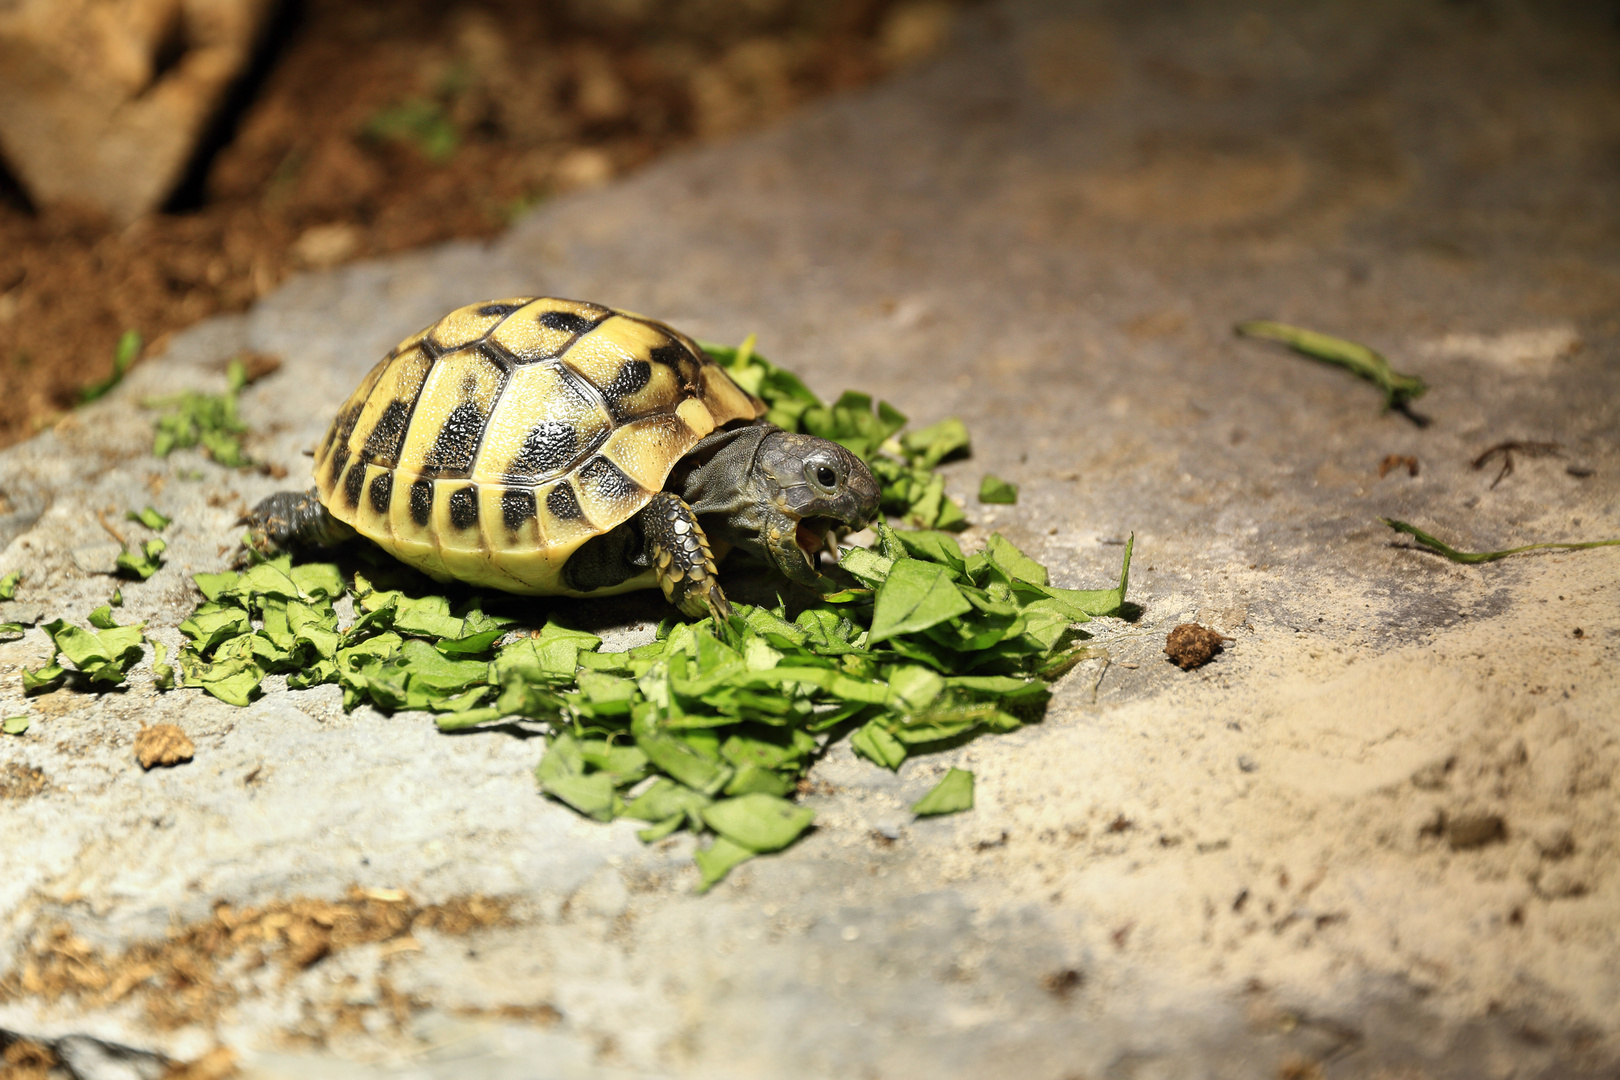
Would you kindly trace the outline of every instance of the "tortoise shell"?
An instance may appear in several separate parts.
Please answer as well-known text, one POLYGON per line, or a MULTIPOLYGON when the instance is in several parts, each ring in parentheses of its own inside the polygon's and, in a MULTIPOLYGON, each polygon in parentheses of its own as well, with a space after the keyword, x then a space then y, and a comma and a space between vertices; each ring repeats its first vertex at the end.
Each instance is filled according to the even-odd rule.
MULTIPOLYGON (((524 594, 568 594, 559 572, 578 546, 628 520, 660 490, 675 463, 718 426, 763 415, 765 403, 742 389, 689 338, 661 323, 599 305, 563 299, 519 297, 464 306, 403 341, 376 365, 344 404, 314 454, 318 498, 332 514, 403 561, 442 581, 452 579, 524 594)), ((647 585, 637 577, 611 592, 647 585)))

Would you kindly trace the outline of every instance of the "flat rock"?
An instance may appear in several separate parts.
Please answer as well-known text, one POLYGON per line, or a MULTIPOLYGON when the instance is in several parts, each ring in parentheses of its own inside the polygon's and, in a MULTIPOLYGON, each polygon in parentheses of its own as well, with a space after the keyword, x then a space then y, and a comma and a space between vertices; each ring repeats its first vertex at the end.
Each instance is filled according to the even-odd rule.
POLYGON ((36 205, 86 207, 125 223, 156 209, 173 192, 226 92, 245 67, 276 0, 135 0, 114 4, 85 0, 21 0, 0 7, 0 155, 36 205))
MULTIPOLYGON (((222 359, 246 348, 286 362, 242 396, 251 454, 299 473, 334 406, 392 343, 473 298, 554 292, 655 313, 702 339, 758 341, 828 398, 850 385, 884 396, 920 424, 959 414, 974 434, 974 457, 947 467, 953 492, 967 500, 986 471, 1021 485, 1016 506, 968 505, 970 547, 999 529, 1075 588, 1110 582, 1133 533, 1135 621, 1088 624, 1107 654, 1064 677, 1044 723, 881 771, 836 745, 812 774, 816 832, 699 897, 687 839, 642 846, 627 823, 601 827, 535 794, 536 741, 508 731, 444 736, 421 714, 344 713, 336 687, 271 692, 242 710, 185 689, 155 694, 143 664, 124 693, 21 696, 17 673, 49 654, 42 630, 0 646, 0 714, 30 713, 27 735, 0 739, 0 763, 43 772, 0 807, 0 985, 16 986, 53 956, 101 957, 305 899, 503 913, 499 919, 426 922, 405 942, 337 948, 294 970, 221 960, 231 994, 159 1026, 144 995, 13 993, 0 1002, 0 1030, 51 1040, 77 1034, 189 1060, 224 1042, 250 1077, 944 1077, 1605 1076, 1620 1068, 1620 847, 1620 577, 1613 548, 1455 566, 1388 531, 1379 517, 1406 519, 1470 549, 1620 536, 1620 330, 1614 28, 1457 5, 1178 5, 1173 19, 1119 7, 1084 19, 1057 1, 973 7, 943 59, 869 92, 823 103, 760 136, 671 158, 627 180, 546 204, 495 244, 460 244, 295 279, 249 312, 196 326, 116 392, 0 458, 9 517, 0 571, 27 570, 17 600, 81 622, 115 587, 67 554, 105 539, 96 512, 151 504, 173 518, 164 568, 124 590, 121 615, 170 645, 197 597, 188 576, 225 565, 241 507, 284 485, 185 453, 153 460, 144 395, 223 386, 222 359), (1249 317, 1279 318, 1365 341, 1429 382, 1421 428, 1347 373, 1231 333, 1249 317), (953 765, 976 773, 973 812, 918 821, 905 811, 953 765), (1185 673, 1162 656, 1166 631, 1189 621, 1234 639, 1208 665, 1185 673), (143 773, 131 748, 142 725, 176 724, 196 748, 191 762, 143 773), (1470 462, 1505 439, 1558 441, 1565 457, 1524 458, 1500 483, 1470 462), (1453 847, 1445 821, 1464 807, 1489 807, 1500 841, 1453 847), (1378 476, 1391 453, 1422 463, 1378 476)), ((648 595, 598 606, 558 602, 566 618, 641 634, 665 609, 648 595)))

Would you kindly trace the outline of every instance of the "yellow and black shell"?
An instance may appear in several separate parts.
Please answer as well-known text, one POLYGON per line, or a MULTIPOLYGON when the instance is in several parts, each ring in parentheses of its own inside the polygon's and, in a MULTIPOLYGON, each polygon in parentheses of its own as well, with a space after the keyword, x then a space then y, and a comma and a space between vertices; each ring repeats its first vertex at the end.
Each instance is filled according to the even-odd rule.
MULTIPOLYGON (((659 491, 678 460, 718 426, 763 415, 764 402, 743 390, 689 338, 657 321, 590 303, 562 299, 519 297, 464 306, 402 342, 374 367, 339 411, 315 453, 314 473, 320 502, 335 516, 403 561, 441 580, 453 579, 523 594, 570 594, 559 574, 579 545, 631 518, 659 491)), ((653 579, 644 574, 606 593, 647 586, 653 579)))

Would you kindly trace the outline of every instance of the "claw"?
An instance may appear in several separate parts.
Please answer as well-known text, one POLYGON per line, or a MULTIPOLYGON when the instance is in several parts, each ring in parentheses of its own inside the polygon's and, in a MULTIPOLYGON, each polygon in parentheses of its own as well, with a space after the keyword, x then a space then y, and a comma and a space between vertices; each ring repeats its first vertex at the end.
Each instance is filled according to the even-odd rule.
POLYGON ((717 584, 710 588, 706 598, 709 611, 716 621, 723 625, 729 623, 733 613, 728 601, 717 584))

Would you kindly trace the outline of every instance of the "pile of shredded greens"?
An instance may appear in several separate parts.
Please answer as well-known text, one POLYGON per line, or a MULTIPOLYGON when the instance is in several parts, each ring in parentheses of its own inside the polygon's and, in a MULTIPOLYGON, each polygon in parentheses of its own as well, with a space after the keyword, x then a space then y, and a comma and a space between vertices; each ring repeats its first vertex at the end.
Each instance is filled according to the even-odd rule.
MULTIPOLYGON (((429 710, 447 732, 495 722, 539 721, 549 725, 548 746, 535 772, 544 793, 599 821, 625 817, 646 823, 640 838, 653 842, 684 828, 711 839, 695 856, 706 889, 743 860, 790 845, 813 821, 814 811, 792 801, 811 766, 831 742, 848 734, 856 754, 894 770, 910 755, 950 747, 984 732, 1008 732, 1040 717, 1050 696, 1047 684, 1088 654, 1076 624, 1118 613, 1126 597, 1130 544, 1115 588, 1081 591, 1051 586, 1045 569, 997 533, 982 551, 966 555, 948 531, 966 524, 934 466, 968 447, 967 430, 954 418, 907 435, 897 410, 852 392, 825 406, 791 374, 752 354, 751 339, 738 349, 705 346, 741 384, 766 399, 773 424, 837 440, 867 461, 883 486, 883 509, 918 529, 876 525, 873 548, 848 548, 839 563, 854 585, 818 595, 802 590, 772 608, 735 602, 730 624, 665 619, 653 641, 624 651, 602 651, 602 638, 555 622, 514 634, 517 619, 485 612, 477 595, 459 604, 416 586, 384 588, 360 572, 348 579, 336 564, 265 560, 242 572, 194 575, 205 600, 179 628, 187 641, 172 667, 158 645, 153 670, 158 687, 194 686, 238 707, 253 701, 267 675, 284 674, 289 688, 341 685, 345 707, 429 710), (343 597, 352 597, 353 618, 339 618, 343 597)), ((104 607, 86 631, 57 621, 47 626, 60 654, 27 678, 31 691, 57 685, 67 676, 57 660, 65 655, 96 689, 118 684, 141 655, 142 626, 118 627, 104 607)), ((913 809, 920 815, 956 812, 972 805, 972 774, 955 769, 913 809)), ((384 565, 373 577, 400 576, 384 565)))

